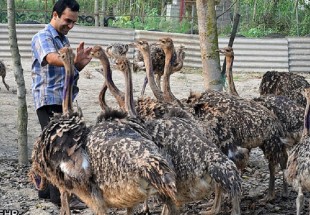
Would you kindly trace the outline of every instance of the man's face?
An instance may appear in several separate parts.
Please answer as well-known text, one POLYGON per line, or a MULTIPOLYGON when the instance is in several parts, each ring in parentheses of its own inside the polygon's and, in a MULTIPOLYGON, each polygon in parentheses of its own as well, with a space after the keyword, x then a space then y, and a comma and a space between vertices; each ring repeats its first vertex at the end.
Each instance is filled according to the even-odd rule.
POLYGON ((78 12, 75 12, 70 9, 71 8, 66 8, 63 12, 60 18, 58 16, 56 12, 54 10, 53 15, 52 21, 51 23, 53 26, 58 32, 59 33, 63 35, 67 35, 69 31, 70 30, 72 29, 78 19, 78 12))

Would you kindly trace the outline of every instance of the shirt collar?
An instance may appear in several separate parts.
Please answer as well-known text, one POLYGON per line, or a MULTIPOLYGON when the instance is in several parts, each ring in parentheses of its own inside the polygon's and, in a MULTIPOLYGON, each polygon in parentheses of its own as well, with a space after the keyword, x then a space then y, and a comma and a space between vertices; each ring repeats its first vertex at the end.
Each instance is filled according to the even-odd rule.
POLYGON ((49 23, 46 27, 47 30, 50 31, 54 39, 56 37, 61 37, 54 27, 49 23))

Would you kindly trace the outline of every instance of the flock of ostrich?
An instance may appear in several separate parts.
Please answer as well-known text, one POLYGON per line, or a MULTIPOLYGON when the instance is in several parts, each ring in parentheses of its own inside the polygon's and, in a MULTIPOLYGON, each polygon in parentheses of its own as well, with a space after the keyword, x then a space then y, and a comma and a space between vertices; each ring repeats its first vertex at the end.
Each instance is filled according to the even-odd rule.
MULTIPOLYGON (((310 86, 303 76, 285 72, 268 71, 263 76, 260 86, 260 97, 253 99, 241 98, 236 91, 233 79, 232 66, 234 58, 233 49, 229 47, 218 50, 226 58, 226 77, 228 85, 227 93, 208 89, 203 92, 190 92, 189 98, 175 98, 170 86, 170 76, 182 69, 185 56, 184 47, 175 48, 171 37, 165 37, 152 44, 142 40, 129 44, 112 44, 105 49, 100 46, 93 46, 91 53, 92 57, 98 59, 102 66, 101 72, 104 77, 102 89, 98 96, 102 112, 94 125, 87 125, 83 119, 82 112, 73 110, 72 97, 73 62, 74 54, 70 46, 59 50, 59 57, 63 61, 66 71, 66 85, 64 89, 63 114, 55 114, 33 145, 32 160, 29 176, 36 188, 41 189, 49 182, 58 187, 61 194, 61 214, 70 215, 69 199, 71 195, 77 196, 97 215, 107 214, 109 208, 125 208, 128 215, 133 214, 136 206, 143 203, 144 212, 149 211, 148 198, 155 197, 163 204, 161 215, 176 215, 182 213, 182 208, 185 204, 201 200, 214 194, 214 200, 212 206, 205 209, 204 214, 216 214, 220 212, 224 193, 230 199, 232 215, 242 214, 240 207, 242 195, 242 170, 247 167, 251 149, 259 147, 268 161, 270 175, 267 195, 260 201, 272 201, 275 197, 275 178, 277 164, 283 171, 283 196, 288 195, 288 185, 292 186, 298 193, 296 201, 296 215, 302 214, 304 199, 303 191, 310 191, 310 86), (132 69, 137 70, 146 70, 146 76, 140 98, 133 98, 132 69), (125 86, 124 92, 113 83, 112 68, 123 73, 125 86), (105 95, 108 89, 119 104, 118 110, 109 107, 105 101, 105 95), (133 63, 125 56, 129 48, 136 48, 136 53, 133 63), (155 97, 144 96, 144 90, 148 83, 155 97)), ((0 74, 7 89, 9 89, 4 80, 5 68, 0 62, 0 74)))

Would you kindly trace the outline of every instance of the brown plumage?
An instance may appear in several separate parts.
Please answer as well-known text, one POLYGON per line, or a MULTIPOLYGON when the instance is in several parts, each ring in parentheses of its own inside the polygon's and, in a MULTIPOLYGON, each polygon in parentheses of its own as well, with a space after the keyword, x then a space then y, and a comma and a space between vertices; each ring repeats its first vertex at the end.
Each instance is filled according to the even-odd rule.
POLYGON ((254 101, 258 102, 273 112, 281 122, 283 126, 288 142, 286 142, 287 145, 292 146, 299 142, 302 134, 303 126, 304 107, 299 104, 285 96, 268 95, 266 96, 261 96, 257 98, 254 98, 254 101))
POLYGON ((122 57, 126 56, 127 52, 128 52, 129 46, 127 44, 117 43, 113 43, 109 45, 106 48, 106 53, 108 57, 114 60, 118 58, 118 57, 122 57))
MULTIPOLYGON (((179 208, 186 203, 203 199, 213 193, 216 188, 219 191, 212 209, 209 213, 214 214, 219 212, 221 204, 221 194, 220 190, 224 190, 229 193, 233 200, 233 205, 232 214, 240 214, 240 208, 239 204, 241 192, 241 179, 238 171, 234 163, 225 155, 219 150, 217 146, 204 136, 204 132, 196 123, 191 116, 181 109, 172 109, 168 116, 160 119, 150 120, 146 121, 144 129, 150 134, 152 138, 160 143, 170 157, 175 168, 177 192, 176 195, 176 201, 175 205, 171 199, 166 199, 163 214, 180 214, 179 208)), ((131 74, 130 68, 125 59, 119 59, 119 70, 126 74, 131 74)), ((140 133, 140 128, 136 128, 140 133)))
POLYGON ((305 106, 306 104, 306 100, 302 94, 304 88, 306 88, 310 87, 310 85, 307 80, 303 76, 292 73, 287 72, 267 71, 263 76, 262 80, 260 84, 259 91, 260 95, 266 95, 271 94, 278 95, 282 95, 286 96, 292 100, 296 101, 299 105, 305 106))
MULTIPOLYGON (((144 128, 140 121, 135 119, 135 111, 133 107, 132 85, 126 82, 125 101, 125 109, 128 113, 130 117, 124 117, 121 113, 113 111, 105 113, 99 123, 93 127, 88 137, 87 149, 94 176, 93 177, 96 184, 100 187, 106 207, 127 208, 127 214, 132 214, 134 206, 145 200, 150 196, 156 193, 171 199, 174 201, 176 189, 175 184, 175 175, 172 164, 170 164, 169 159, 153 141, 150 135, 146 133, 144 128)), ((122 58, 116 59, 116 66, 120 66, 119 62, 122 58)), ((125 77, 131 82, 131 73, 125 77)), ((126 66, 129 66, 129 61, 126 61, 126 66)), ((112 85, 108 83, 109 90, 112 85)))
MULTIPOLYGON (((231 147, 235 148, 237 146, 251 150, 251 148, 260 147, 264 153, 269 162, 270 177, 268 195, 266 196, 266 200, 274 199, 274 187, 275 165, 280 162, 282 169, 285 169, 285 167, 287 156, 285 143, 289 142, 289 139, 282 123, 276 116, 275 114, 262 105, 253 101, 240 98, 235 96, 210 90, 208 90, 203 93, 191 93, 191 94, 187 101, 192 107, 197 118, 208 123, 215 133, 218 134, 220 146, 223 152, 226 154, 233 159, 234 155, 230 156, 232 149, 231 147)), ((221 53, 224 53, 228 61, 226 71, 230 73, 228 82, 229 84, 233 83, 232 72, 233 53, 232 49, 221 51, 221 53)), ((231 93, 237 93, 234 86, 230 86, 229 91, 231 93)), ((283 181, 284 185, 284 192, 286 195, 287 189, 285 181, 283 181)))
POLYGON ((2 77, 2 81, 8 91, 9 91, 9 85, 5 82, 6 72, 6 68, 3 62, 1 60, 0 62, 0 76, 2 77))
POLYGON ((85 148, 87 135, 89 131, 84 122, 77 114, 73 112, 72 105, 72 100, 73 66, 74 55, 71 48, 66 47, 60 50, 60 59, 64 62, 66 73, 64 90, 63 115, 55 115, 44 129, 34 145, 32 153, 32 166, 29 174, 33 182, 37 188, 42 188, 46 179, 54 185, 58 187, 61 193, 61 214, 65 214, 69 215, 70 211, 68 203, 68 195, 73 193, 82 199, 90 207, 92 207, 90 200, 92 198, 99 198, 94 192, 99 188, 90 182, 91 172, 90 166, 85 148))
POLYGON ((294 146, 289 154, 287 165, 286 177, 289 184, 291 184, 298 194, 296 201, 297 215, 300 215, 303 208, 304 198, 303 191, 310 191, 310 132, 309 119, 310 113, 310 88, 304 88, 304 92, 307 102, 304 114, 304 128, 301 140, 298 144, 294 146))

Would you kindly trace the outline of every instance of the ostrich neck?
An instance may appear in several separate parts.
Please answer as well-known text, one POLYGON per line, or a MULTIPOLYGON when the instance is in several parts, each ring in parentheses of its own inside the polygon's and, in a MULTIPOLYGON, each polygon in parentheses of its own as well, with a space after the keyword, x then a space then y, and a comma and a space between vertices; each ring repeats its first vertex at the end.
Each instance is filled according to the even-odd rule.
POLYGON ((307 104, 305 110, 304 121, 304 125, 303 136, 307 136, 309 135, 310 123, 310 101, 307 101, 307 104))
POLYGON ((126 71, 124 71, 125 81, 125 108, 127 112, 130 117, 137 117, 137 115, 135 109, 134 101, 133 96, 133 91, 132 74, 130 68, 129 69, 128 67, 126 71))
POLYGON ((229 93, 236 96, 239 96, 236 90, 233 79, 232 69, 233 61, 233 57, 229 56, 231 57, 226 57, 226 74, 228 82, 229 89, 229 93))
POLYGON ((68 61, 70 62, 64 62, 65 74, 65 81, 63 91, 63 103, 62 101, 63 114, 67 115, 73 112, 73 107, 72 100, 74 76, 74 65, 73 58, 68 61))
POLYGON ((172 94, 170 84, 170 75, 172 74, 172 70, 171 61, 174 48, 170 49, 172 50, 168 50, 164 49, 165 55, 165 62, 163 80, 163 87, 164 101, 167 102, 176 102, 180 104, 180 103, 176 97, 172 94))
POLYGON ((123 110, 124 108, 124 93, 117 88, 112 79, 112 73, 108 59, 102 58, 100 60, 103 67, 103 71, 107 86, 109 89, 111 93, 116 99, 119 105, 123 110))
POLYGON ((142 52, 146 69, 147 78, 151 89, 154 95, 159 101, 163 101, 164 99, 163 95, 160 89, 155 82, 154 74, 153 70, 153 66, 151 60, 150 53, 144 51, 142 52))
POLYGON ((181 54, 182 56, 182 53, 178 53, 176 62, 175 66, 172 67, 172 71, 173 73, 178 71, 182 69, 184 60, 185 59, 180 56, 181 54))
POLYGON ((106 103, 105 98, 106 92, 108 88, 108 86, 107 81, 105 81, 99 94, 99 102, 100 106, 103 111, 106 111, 110 109, 106 103))

